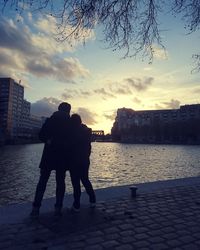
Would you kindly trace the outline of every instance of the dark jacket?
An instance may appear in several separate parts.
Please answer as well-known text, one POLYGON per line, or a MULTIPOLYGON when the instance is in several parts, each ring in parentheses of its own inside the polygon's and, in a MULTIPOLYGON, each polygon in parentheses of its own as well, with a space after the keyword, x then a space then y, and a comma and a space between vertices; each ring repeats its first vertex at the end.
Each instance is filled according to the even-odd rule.
POLYGON ((92 130, 85 125, 83 124, 78 125, 80 126, 73 126, 72 129, 73 139, 71 151, 72 158, 71 163, 72 163, 72 167, 82 167, 85 165, 89 165, 89 159, 91 151, 91 138, 92 130))
POLYGON ((42 168, 46 168, 52 170, 60 168, 64 168, 67 169, 67 167, 70 155, 70 121, 70 117, 66 112, 60 111, 56 111, 51 117, 46 120, 41 129, 39 133, 39 139, 43 142, 45 143, 43 152, 41 160, 39 167, 42 168))

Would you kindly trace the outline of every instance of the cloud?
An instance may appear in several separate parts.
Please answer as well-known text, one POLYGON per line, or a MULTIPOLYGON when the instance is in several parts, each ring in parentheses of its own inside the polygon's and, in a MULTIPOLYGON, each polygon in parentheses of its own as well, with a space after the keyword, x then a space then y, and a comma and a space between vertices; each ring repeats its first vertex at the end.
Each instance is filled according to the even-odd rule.
POLYGON ((59 81, 71 83, 77 78, 85 78, 89 76, 89 70, 84 67, 79 61, 78 59, 71 57, 63 57, 62 53, 67 51, 68 48, 64 47, 64 45, 56 43, 52 36, 42 33, 42 31, 35 30, 35 33, 32 32, 28 26, 23 24, 23 21, 18 27, 11 19, 7 21, 4 17, 0 17, 0 64, 0 75, 6 75, 14 78, 17 74, 21 79, 20 75, 26 75, 30 74, 37 77, 53 78, 59 81), (10 60, 7 58, 11 58, 10 60))
MULTIPOLYGON (((58 107, 62 100, 52 97, 45 97, 31 104, 31 114, 38 116, 43 116, 48 117, 52 115, 52 113, 58 110, 58 107)), ((77 113, 81 116, 83 123, 87 124, 88 125, 93 125, 97 123, 96 119, 98 116, 95 112, 91 112, 89 109, 81 107, 80 107, 75 110, 75 113, 77 113)), ((73 110, 73 107, 72 108, 73 110)))
POLYGON ((136 78, 127 78, 123 81, 127 82, 128 86, 129 86, 136 90, 137 91, 145 91, 152 83, 154 79, 153 77, 145 77, 144 79, 136 78))
POLYGON ((111 114, 104 114, 104 117, 109 120, 114 121, 116 117, 116 111, 115 111, 111 114))
POLYGON ((109 86, 109 90, 113 93, 117 95, 128 95, 132 94, 132 92, 128 85, 127 84, 123 84, 123 82, 119 83, 111 83, 109 86))
POLYGON ((164 104, 166 108, 175 109, 181 108, 180 107, 180 101, 179 100, 171 99, 170 102, 163 102, 163 104, 164 104))
POLYGON ((94 93, 101 95, 103 98, 104 99, 108 98, 106 97, 115 98, 115 96, 110 92, 106 90, 104 89, 106 88, 100 88, 98 89, 94 89, 94 93))
POLYGON ((67 100, 68 99, 72 99, 76 97, 78 97, 79 93, 79 91, 77 90, 65 89, 65 91, 66 92, 62 93, 62 99, 67 100))
POLYGON ((158 109, 179 109, 180 107, 180 103, 182 103, 178 100, 172 99, 168 102, 163 102, 159 104, 155 104, 155 108, 158 109))
POLYGON ((88 125, 93 125, 97 123, 96 119, 98 115, 94 112, 91 112, 89 109, 81 107, 79 108, 78 108, 76 112, 81 116, 82 122, 88 125))
MULTIPOLYGON (((126 78, 119 82, 110 82, 103 87, 101 88, 96 88, 88 90, 67 88, 65 89, 63 95, 62 93, 62 98, 66 99, 81 98, 86 98, 89 96, 96 95, 100 96, 103 100, 107 100, 109 98, 117 98, 118 95, 132 95, 135 91, 139 92, 142 91, 146 91, 152 83, 154 79, 153 77, 136 78, 130 77, 131 78, 126 78)), ((139 102, 139 99, 135 99, 135 102, 139 102)))
POLYGON ((62 101, 56 98, 50 97, 45 97, 31 104, 31 114, 38 116, 43 116, 47 117, 51 116, 53 112, 55 112, 58 108, 58 106, 62 101))
POLYGON ((141 100, 139 98, 135 97, 133 100, 134 102, 139 104, 140 102, 141 104, 141 100))
POLYGON ((65 89, 63 93, 62 94, 62 98, 66 100, 68 99, 81 98, 87 98, 89 96, 93 95, 93 92, 85 90, 79 89, 65 89))
POLYGON ((200 92, 200 88, 195 88, 192 92, 192 93, 197 94, 199 94, 200 92))
POLYGON ((89 71, 85 69, 84 68, 77 59, 73 58, 63 58, 65 59, 57 58, 59 59, 54 58, 52 62, 50 57, 45 55, 44 57, 39 59, 39 60, 34 59, 31 61, 30 59, 26 66, 30 73, 39 77, 45 77, 49 76, 63 82, 67 82, 74 78, 79 77, 83 77, 85 78, 88 74, 89 76, 89 71))
MULTIPOLYGON (((113 83, 109 83, 106 90, 105 91, 107 96, 111 95, 115 97, 117 96, 115 95, 132 95, 135 91, 139 92, 144 91, 146 91, 149 87, 153 83, 154 79, 153 77, 148 77, 140 78, 130 77, 128 78, 122 79, 122 81, 113 83)), ((103 90, 102 93, 103 95, 103 90)))
POLYGON ((3 18, 0 18, 0 38, 1 36, 0 43, 0 47, 2 48, 6 48, 14 51, 18 51, 22 53, 22 54, 26 54, 30 55, 32 53, 36 52, 32 46, 30 48, 30 41, 31 39, 27 29, 23 28, 25 29, 19 30, 19 29, 14 23, 12 20, 7 20, 3 18))

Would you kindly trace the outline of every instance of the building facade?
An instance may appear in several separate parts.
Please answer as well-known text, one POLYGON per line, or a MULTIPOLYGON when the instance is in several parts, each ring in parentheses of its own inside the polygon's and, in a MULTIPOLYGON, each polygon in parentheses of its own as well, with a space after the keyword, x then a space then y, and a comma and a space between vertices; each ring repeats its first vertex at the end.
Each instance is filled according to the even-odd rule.
POLYGON ((16 138, 20 132, 21 128, 21 117, 23 108, 24 94, 24 87, 17 83, 11 78, 0 78, 0 125, 5 136, 8 140, 12 138, 16 138))
MULTIPOLYGON (((34 129, 35 132, 35 124, 33 128, 34 119, 32 119, 30 113, 31 103, 24 99, 24 88, 21 84, 16 82, 11 78, 0 78, 0 120, 1 140, 8 142, 16 141, 20 139, 29 138, 33 137, 32 132, 34 129)), ((41 118, 37 118, 38 129, 41 127, 42 122, 41 118)))
POLYGON ((198 130, 198 125, 200 128, 200 104, 194 104, 190 105, 186 105, 180 106, 180 109, 150 110, 136 111, 132 109, 122 108, 117 110, 117 115, 114 122, 112 130, 112 134, 122 141, 149 142, 153 142, 157 141, 164 142, 173 142, 175 141, 179 142, 191 140, 200 142, 200 136, 198 130))

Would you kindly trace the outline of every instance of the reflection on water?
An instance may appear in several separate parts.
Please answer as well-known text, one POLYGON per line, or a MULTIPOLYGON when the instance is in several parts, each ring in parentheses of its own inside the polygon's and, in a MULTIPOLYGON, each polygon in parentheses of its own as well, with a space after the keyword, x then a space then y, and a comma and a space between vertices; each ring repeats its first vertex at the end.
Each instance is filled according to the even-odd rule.
MULTIPOLYGON (((154 181, 194 176, 199 176, 200 172, 200 155, 199 157, 200 146, 150 145, 121 144, 115 143, 100 143, 94 142, 92 148, 90 174, 91 179, 95 188, 100 188, 112 186, 154 181)), ((31 144, 27 145, 8 146, 0 148, 0 205, 25 201, 32 201, 39 176, 39 169, 38 167, 42 152, 43 144, 31 144)), ((55 176, 53 172, 48 184, 45 197, 51 197, 55 195, 55 176)), ((66 178, 66 191, 71 193, 72 190, 68 172, 66 178)))

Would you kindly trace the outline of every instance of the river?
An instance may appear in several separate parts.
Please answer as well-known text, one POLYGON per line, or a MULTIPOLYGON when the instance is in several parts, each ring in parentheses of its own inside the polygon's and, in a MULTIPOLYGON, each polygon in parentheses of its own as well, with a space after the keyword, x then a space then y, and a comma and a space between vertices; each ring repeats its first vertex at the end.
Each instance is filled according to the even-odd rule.
MULTIPOLYGON (((93 142, 92 147, 90 173, 91 180, 95 189, 113 186, 142 183, 154 181, 196 176, 200 176, 200 146, 168 145, 153 145, 131 144, 109 143, 93 142)), ((18 203, 26 201, 32 201, 39 176, 39 164, 43 148, 43 144, 29 144, 25 145, 5 146, 0 148, 0 206, 7 204, 18 203)), ((55 196, 55 175, 53 171, 48 184, 45 194, 45 198, 55 196)), ((67 171, 66 180, 66 192, 71 193, 72 189, 69 177, 69 173, 67 171)))

